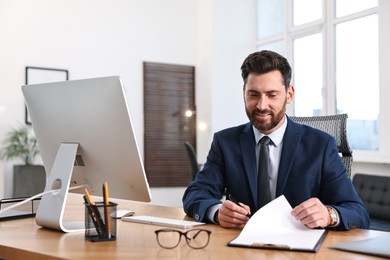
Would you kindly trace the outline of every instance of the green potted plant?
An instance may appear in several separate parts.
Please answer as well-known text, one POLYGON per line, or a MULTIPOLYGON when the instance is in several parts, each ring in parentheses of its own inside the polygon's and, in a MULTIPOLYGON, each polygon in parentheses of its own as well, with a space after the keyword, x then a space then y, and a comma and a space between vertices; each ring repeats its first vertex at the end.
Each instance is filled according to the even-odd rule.
POLYGON ((13 197, 29 197, 38 194, 44 190, 46 182, 46 175, 43 165, 34 165, 34 159, 39 153, 36 139, 32 132, 30 125, 23 125, 18 128, 13 129, 7 134, 0 152, 0 157, 6 160, 22 159, 23 164, 18 164, 13 166, 13 197))

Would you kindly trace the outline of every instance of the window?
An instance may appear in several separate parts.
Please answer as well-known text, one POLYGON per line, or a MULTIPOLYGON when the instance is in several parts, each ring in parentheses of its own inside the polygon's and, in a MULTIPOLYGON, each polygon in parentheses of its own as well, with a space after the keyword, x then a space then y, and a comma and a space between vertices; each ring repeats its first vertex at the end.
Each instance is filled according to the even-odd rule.
POLYGON ((385 162, 390 162, 390 140, 385 140, 384 133, 390 131, 390 118, 386 120, 384 111, 390 111, 390 104, 385 104, 383 96, 386 84, 389 85, 389 76, 380 74, 381 70, 386 74, 385 68, 390 66, 387 48, 379 39, 388 39, 390 35, 384 28, 388 27, 390 11, 390 4, 384 0, 257 0, 257 50, 268 49, 276 51, 288 58, 293 68, 293 82, 295 86, 295 99, 293 105, 289 107, 288 113, 298 116, 305 116, 324 115, 344 113, 348 113, 348 136, 351 147, 354 151, 354 161, 385 162))
POLYGON ((335 31, 336 39, 336 73, 335 77, 336 81, 336 94, 337 98, 336 105, 337 111, 342 112, 347 112, 349 116, 349 139, 351 148, 361 150, 374 150, 379 150, 378 133, 379 101, 379 74, 378 39, 378 18, 376 13, 371 15, 366 16, 336 25, 335 31), (361 62, 364 61, 364 66, 361 62))

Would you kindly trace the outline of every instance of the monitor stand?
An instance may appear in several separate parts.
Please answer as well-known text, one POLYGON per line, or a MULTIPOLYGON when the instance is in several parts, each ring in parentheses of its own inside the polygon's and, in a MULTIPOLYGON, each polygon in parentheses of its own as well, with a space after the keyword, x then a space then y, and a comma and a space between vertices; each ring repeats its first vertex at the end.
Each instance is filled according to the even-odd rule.
POLYGON ((85 225, 83 221, 75 222, 63 222, 63 216, 64 210, 67 199, 69 187, 74 165, 74 163, 79 145, 78 143, 61 143, 55 159, 47 182, 45 188, 45 193, 42 197, 36 214, 36 223, 40 226, 65 232, 85 231, 85 225), (58 190, 53 192, 47 193, 46 192, 52 190, 58 190))

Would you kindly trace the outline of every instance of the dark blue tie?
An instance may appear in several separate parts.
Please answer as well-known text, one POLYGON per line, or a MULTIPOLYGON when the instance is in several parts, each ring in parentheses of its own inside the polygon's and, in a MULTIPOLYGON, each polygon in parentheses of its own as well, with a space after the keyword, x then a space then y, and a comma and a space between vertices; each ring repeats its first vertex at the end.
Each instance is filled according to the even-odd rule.
POLYGON ((269 146, 270 142, 272 142, 268 136, 264 136, 259 142, 260 142, 260 150, 258 168, 258 209, 259 209, 269 202, 271 201, 270 187, 269 176, 269 146))

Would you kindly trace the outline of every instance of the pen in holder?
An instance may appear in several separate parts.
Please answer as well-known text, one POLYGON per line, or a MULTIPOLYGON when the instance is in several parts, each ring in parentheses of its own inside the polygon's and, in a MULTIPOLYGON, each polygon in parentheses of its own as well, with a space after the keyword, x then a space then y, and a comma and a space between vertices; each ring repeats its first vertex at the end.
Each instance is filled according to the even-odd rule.
POLYGON ((103 202, 99 202, 92 204, 85 203, 85 238, 90 241, 94 242, 105 241, 111 241, 116 240, 116 214, 117 204, 110 202, 107 205, 103 202))

